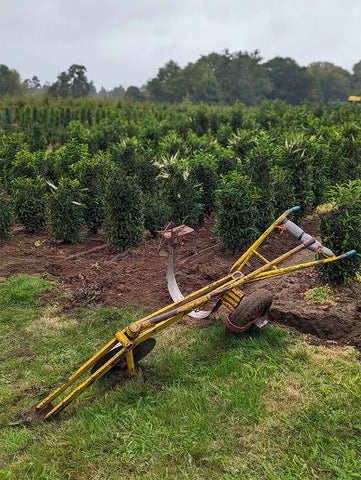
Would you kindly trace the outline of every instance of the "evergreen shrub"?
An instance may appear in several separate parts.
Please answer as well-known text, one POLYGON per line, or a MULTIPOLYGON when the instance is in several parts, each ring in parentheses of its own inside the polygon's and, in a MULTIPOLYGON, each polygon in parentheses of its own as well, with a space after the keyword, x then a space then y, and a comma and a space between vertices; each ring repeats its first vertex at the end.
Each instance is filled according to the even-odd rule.
POLYGON ((257 204, 259 200, 259 194, 256 187, 249 177, 238 172, 234 171, 220 178, 220 185, 216 192, 216 219, 217 223, 215 231, 218 236, 228 249, 236 249, 251 245, 256 240, 259 235, 259 230, 257 229, 258 215, 257 204))
POLYGON ((320 231, 323 243, 337 255, 353 250, 358 252, 356 255, 342 261, 319 266, 319 273, 322 279, 333 285, 350 283, 354 280, 361 265, 361 180, 354 180, 344 184, 335 186, 329 190, 328 197, 332 204, 332 210, 321 217, 320 227, 320 231))

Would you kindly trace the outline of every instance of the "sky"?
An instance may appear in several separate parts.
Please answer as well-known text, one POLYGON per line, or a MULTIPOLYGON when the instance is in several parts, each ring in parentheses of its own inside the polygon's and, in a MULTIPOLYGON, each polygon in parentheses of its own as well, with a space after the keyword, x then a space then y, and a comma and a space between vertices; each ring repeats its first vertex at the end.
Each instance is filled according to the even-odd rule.
POLYGON ((212 52, 222 53, 226 48, 231 52, 243 51, 251 52, 258 50, 264 61, 279 56, 293 58, 300 66, 308 66, 311 62, 324 61, 333 63, 351 72, 354 64, 361 60, 361 1, 355 0, 127 0, 0 0, 0 63, 18 71, 22 80, 36 75, 42 84, 55 82, 60 73, 67 70, 73 64, 84 65, 87 70, 87 79, 93 81, 98 90, 103 87, 109 90, 120 85, 127 89, 131 84, 139 87, 156 76, 159 69, 172 59, 182 67, 212 52))

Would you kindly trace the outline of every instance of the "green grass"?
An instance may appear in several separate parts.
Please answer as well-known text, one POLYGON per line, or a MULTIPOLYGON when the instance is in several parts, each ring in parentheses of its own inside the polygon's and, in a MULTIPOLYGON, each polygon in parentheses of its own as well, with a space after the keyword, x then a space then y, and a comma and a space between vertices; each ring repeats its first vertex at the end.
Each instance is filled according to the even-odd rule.
POLYGON ((114 373, 96 383, 55 420, 36 425, 8 428, 8 422, 18 419, 21 409, 41 399, 108 340, 116 330, 145 314, 142 308, 78 310, 67 316, 52 307, 33 307, 36 293, 49 286, 28 278, 17 284, 10 282, 2 286, 11 298, 17 288, 18 299, 2 304, 0 315, 1 360, 0 367, 0 479, 91 479, 268 479, 361 479, 361 376, 358 355, 354 349, 314 347, 300 341, 282 330, 270 327, 260 332, 238 338, 225 336, 221 322, 209 328, 193 329, 183 323, 171 327, 158 336, 156 348, 138 367, 138 376, 130 381, 114 373), (19 308, 24 300, 20 284, 32 297, 19 308))

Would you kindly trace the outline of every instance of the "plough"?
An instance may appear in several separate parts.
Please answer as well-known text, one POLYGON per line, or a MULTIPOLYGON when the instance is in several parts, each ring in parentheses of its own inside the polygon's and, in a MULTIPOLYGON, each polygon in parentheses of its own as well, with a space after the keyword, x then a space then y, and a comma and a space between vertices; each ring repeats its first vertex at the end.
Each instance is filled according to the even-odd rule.
POLYGON ((20 421, 13 424, 37 422, 53 418, 114 367, 123 368, 131 377, 136 374, 135 365, 153 349, 156 343, 154 335, 186 316, 204 318, 215 312, 223 304, 230 312, 225 321, 225 331, 237 334, 247 331, 254 325, 263 328, 267 323, 267 314, 272 302, 272 295, 266 290, 262 289, 249 296, 245 296, 242 287, 249 282, 265 280, 324 263, 336 262, 356 254, 355 250, 337 256, 287 218, 291 213, 299 211, 300 207, 293 207, 282 214, 253 244, 233 265, 228 275, 184 297, 181 293, 175 280, 173 268, 174 248, 171 248, 167 273, 168 288, 175 302, 115 332, 114 337, 59 386, 44 399, 35 403, 22 412, 20 421), (258 250, 268 236, 278 231, 286 231, 301 243, 273 260, 268 260, 258 250), (301 264, 281 266, 285 261, 305 248, 319 253, 321 258, 301 264), (262 265, 247 273, 251 258, 257 258, 262 265), (213 309, 206 311, 198 309, 211 300, 215 300, 213 309), (78 386, 71 388, 82 376, 90 371, 90 374, 78 386))

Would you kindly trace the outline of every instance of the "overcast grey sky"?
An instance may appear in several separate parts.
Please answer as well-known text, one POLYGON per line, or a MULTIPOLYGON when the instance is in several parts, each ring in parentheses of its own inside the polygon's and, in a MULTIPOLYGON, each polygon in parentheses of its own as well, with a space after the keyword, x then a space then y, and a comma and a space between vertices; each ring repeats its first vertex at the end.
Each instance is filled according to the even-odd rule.
POLYGON ((231 52, 259 50, 263 59, 267 60, 276 56, 291 57, 303 67, 314 61, 328 61, 351 71, 354 64, 361 60, 361 1, 355 0, 137 0, 0 0, 0 63, 18 71, 23 79, 37 75, 42 83, 55 81, 59 73, 67 70, 72 63, 86 66, 88 79, 93 80, 97 89, 103 86, 108 90, 120 85, 126 88, 130 85, 140 86, 157 74, 159 68, 171 59, 183 67, 188 63, 196 61, 200 56, 215 52, 221 53, 227 47, 231 52))

